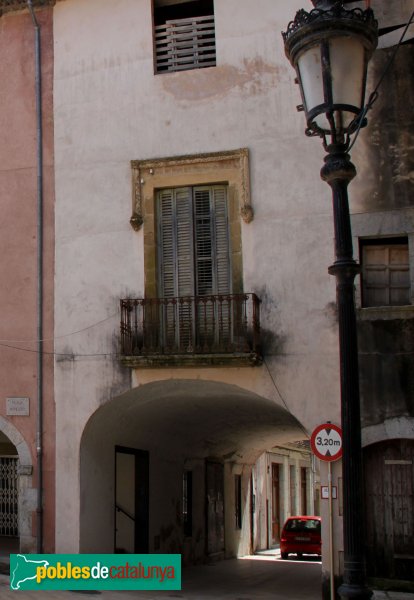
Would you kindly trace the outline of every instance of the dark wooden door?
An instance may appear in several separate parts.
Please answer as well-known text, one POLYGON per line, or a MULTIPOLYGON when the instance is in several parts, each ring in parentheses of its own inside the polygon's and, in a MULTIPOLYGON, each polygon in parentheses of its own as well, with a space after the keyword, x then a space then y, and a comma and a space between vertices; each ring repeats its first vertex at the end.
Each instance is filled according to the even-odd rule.
POLYGON ((117 446, 115 450, 115 552, 126 553, 148 553, 149 549, 149 455, 147 451, 139 450, 117 446))
POLYGON ((206 461, 206 483, 207 505, 207 552, 208 556, 220 558, 224 553, 224 469, 223 464, 210 461, 206 461))
POLYGON ((276 463, 272 463, 272 545, 280 540, 280 528, 281 530, 280 521, 280 465, 276 463))
POLYGON ((364 449, 366 534, 367 546, 367 571, 370 576, 414 580, 414 440, 392 440, 372 445, 364 449))

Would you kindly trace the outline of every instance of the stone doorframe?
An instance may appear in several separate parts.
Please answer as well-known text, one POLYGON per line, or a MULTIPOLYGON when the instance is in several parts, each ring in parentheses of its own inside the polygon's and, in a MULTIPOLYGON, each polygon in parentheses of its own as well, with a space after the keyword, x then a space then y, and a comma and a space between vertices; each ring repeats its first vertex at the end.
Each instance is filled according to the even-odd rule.
POLYGON ((36 491, 33 487, 32 475, 33 473, 33 462, 29 448, 25 440, 22 435, 16 427, 2 416, 0 416, 0 430, 10 441, 16 448, 19 460, 18 472, 19 476, 18 487, 19 496, 18 511, 19 534, 20 540, 20 552, 26 553, 35 552, 36 541, 32 533, 32 525, 33 515, 36 509, 36 491))

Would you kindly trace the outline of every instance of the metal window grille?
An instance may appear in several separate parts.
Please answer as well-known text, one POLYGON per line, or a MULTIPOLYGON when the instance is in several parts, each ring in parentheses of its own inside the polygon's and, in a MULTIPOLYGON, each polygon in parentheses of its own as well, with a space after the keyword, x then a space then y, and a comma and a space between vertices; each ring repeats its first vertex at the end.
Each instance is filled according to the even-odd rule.
POLYGON ((216 60, 215 28, 214 15, 182 19, 168 20, 165 24, 156 26, 154 31, 156 58, 156 71, 159 73, 215 66, 216 60))
POLYGON ((14 457, 0 457, 0 536, 18 536, 18 458, 14 457))

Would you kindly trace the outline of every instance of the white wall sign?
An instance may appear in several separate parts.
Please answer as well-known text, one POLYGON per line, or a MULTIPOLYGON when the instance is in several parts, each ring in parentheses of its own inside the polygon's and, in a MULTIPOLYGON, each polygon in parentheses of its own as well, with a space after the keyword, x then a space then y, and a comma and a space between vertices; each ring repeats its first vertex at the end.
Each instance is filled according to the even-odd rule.
MULTIPOLYGON (((321 498, 324 499, 329 499, 329 486, 321 486, 321 498)), ((332 486, 332 499, 337 499, 337 488, 336 486, 332 486)))
POLYGON ((30 399, 27 397, 7 397, 6 400, 6 416, 30 416, 30 399))

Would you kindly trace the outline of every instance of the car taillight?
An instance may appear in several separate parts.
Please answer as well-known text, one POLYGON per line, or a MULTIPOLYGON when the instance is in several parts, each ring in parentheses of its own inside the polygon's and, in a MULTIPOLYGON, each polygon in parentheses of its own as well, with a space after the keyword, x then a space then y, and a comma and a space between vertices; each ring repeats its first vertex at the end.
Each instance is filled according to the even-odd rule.
POLYGON ((283 542, 287 542, 287 538, 285 537, 281 537, 280 541, 283 542))

